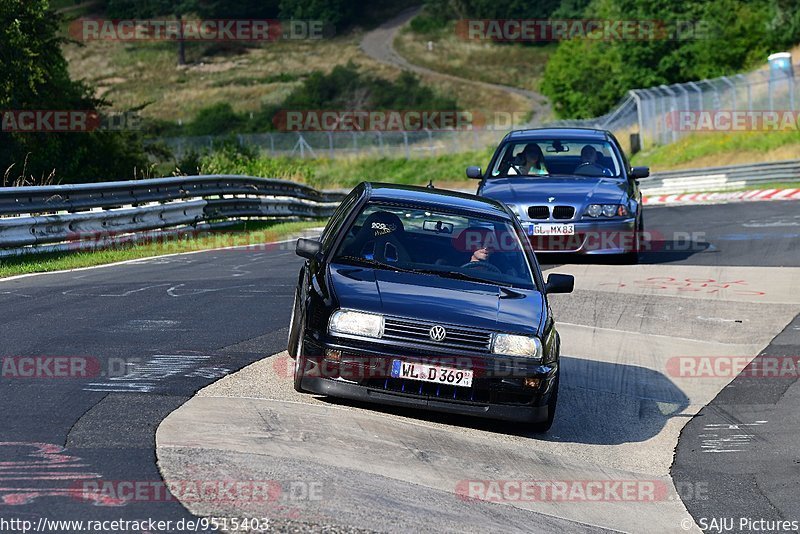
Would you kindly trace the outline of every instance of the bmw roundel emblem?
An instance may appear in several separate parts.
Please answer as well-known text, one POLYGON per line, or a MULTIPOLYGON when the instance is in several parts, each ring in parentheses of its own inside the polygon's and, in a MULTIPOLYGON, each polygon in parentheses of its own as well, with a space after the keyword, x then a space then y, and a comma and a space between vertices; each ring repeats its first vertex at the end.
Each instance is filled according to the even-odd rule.
POLYGON ((446 331, 444 327, 437 325, 430 328, 429 335, 432 340, 439 342, 444 340, 446 336, 446 331))

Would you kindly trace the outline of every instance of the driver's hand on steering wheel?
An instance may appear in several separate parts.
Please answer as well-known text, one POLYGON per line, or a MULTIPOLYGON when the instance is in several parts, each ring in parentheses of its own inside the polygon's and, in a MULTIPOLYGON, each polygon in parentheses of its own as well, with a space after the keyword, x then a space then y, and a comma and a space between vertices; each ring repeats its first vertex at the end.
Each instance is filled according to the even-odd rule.
POLYGON ((486 271, 499 273, 500 269, 488 261, 492 252, 491 248, 483 247, 475 250, 469 262, 464 265, 460 268, 477 269, 487 270, 486 271))

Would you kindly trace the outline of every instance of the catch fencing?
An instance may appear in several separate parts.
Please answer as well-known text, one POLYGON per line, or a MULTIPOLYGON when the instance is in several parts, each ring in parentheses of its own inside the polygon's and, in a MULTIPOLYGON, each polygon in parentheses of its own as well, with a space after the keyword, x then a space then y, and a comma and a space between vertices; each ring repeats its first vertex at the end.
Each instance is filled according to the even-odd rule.
MULTIPOLYGON (((798 65, 793 66, 787 63, 783 68, 765 68, 748 73, 690 82, 631 90, 612 111, 600 117, 576 120, 565 120, 553 122, 551 126, 587 127, 611 130, 630 151, 630 134, 638 134, 639 148, 645 148, 672 143, 691 133, 700 132, 720 132, 719 125, 703 126, 702 119, 713 119, 721 112, 759 113, 772 112, 779 114, 798 111, 800 104, 800 84, 797 79, 798 65)), ((751 121, 744 121, 743 129, 752 129, 751 121)), ((736 131, 736 125, 731 125, 731 131, 736 131)))

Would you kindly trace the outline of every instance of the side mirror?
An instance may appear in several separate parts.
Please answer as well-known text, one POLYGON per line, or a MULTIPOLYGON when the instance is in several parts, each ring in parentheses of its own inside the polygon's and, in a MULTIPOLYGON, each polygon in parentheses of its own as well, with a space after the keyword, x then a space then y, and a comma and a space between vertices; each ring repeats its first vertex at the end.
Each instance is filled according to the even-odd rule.
POLYGON ((632 167, 630 174, 630 178, 637 179, 646 178, 650 176, 650 171, 649 167, 632 167))
POLYGON ((574 288, 574 277, 571 275, 558 274, 554 273, 547 276, 546 287, 546 293, 571 293, 574 288))
POLYGON ((470 166, 466 168, 466 176, 471 179, 482 179, 483 177, 481 168, 477 166, 470 166))
POLYGON ((301 238, 296 241, 296 254, 301 257, 308 259, 314 259, 321 251, 321 242, 314 240, 301 238))

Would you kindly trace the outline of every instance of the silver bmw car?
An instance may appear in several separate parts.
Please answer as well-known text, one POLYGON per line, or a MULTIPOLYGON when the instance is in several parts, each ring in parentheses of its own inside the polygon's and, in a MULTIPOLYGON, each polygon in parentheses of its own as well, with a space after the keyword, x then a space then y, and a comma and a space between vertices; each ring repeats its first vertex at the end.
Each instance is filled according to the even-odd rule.
POLYGON ((503 202, 520 219, 537 253, 614 254, 624 255, 626 260, 636 262, 641 249, 644 224, 638 179, 650 176, 648 167, 631 167, 617 139, 609 131, 571 128, 547 128, 512 131, 505 136, 496 150, 485 173, 478 167, 467 167, 467 177, 481 180, 476 194, 503 202))

